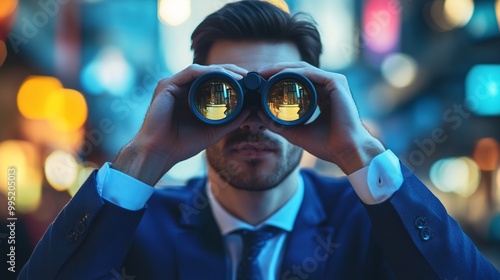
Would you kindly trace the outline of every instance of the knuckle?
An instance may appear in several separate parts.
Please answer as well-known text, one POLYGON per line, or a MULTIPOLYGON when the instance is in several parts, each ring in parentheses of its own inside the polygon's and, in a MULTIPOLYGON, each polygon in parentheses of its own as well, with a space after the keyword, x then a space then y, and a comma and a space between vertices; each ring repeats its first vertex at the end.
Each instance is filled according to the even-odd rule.
POLYGON ((200 64, 194 63, 190 65, 186 68, 186 70, 190 71, 194 71, 199 70, 203 67, 200 64))
POLYGON ((221 72, 227 72, 227 70, 224 66, 220 65, 214 65, 212 71, 221 72))

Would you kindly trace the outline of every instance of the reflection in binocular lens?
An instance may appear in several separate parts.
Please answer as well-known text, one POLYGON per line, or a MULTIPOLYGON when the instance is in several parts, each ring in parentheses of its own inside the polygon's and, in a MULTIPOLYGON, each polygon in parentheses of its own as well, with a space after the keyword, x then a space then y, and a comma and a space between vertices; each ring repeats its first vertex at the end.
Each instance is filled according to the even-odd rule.
POLYGON ((267 102, 270 110, 274 116, 284 121, 294 121, 299 119, 305 115, 309 110, 311 101, 310 96, 310 92, 301 84, 293 80, 288 79, 277 83, 270 89, 267 102))
POLYGON ((210 80, 201 85, 196 93, 195 102, 197 111, 206 118, 210 120, 220 120, 225 118, 231 114, 236 108, 238 100, 236 92, 231 85, 221 80, 210 80))

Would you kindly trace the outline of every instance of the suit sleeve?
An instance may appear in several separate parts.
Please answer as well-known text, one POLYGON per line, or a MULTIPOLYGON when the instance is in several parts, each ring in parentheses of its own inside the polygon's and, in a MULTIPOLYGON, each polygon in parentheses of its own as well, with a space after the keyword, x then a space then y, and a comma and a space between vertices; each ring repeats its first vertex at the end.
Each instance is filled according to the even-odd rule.
POLYGON ((500 279, 500 274, 489 261, 484 258, 454 219, 450 217, 441 203, 415 175, 405 166, 401 163, 401 168, 404 180, 399 190, 389 199, 382 203, 373 205, 366 205, 372 223, 375 236, 391 268, 399 279, 500 279))
POLYGON ((113 279, 116 275, 120 275, 121 265, 131 245, 135 231, 145 210, 133 211, 124 209, 112 203, 107 202, 101 198, 96 189, 96 172, 94 171, 69 203, 64 207, 55 220, 49 227, 35 249, 30 259, 23 268, 18 279, 113 279))

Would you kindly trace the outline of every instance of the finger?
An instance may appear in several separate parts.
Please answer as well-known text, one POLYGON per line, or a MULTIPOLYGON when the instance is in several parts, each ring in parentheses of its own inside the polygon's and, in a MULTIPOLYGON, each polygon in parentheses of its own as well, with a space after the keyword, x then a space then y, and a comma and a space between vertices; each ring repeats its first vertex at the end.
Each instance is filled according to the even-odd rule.
POLYGON ((231 71, 242 76, 246 76, 249 71, 239 66, 232 64, 215 64, 212 66, 220 66, 227 70, 231 71))
POLYGON ((258 70, 257 72, 261 75, 265 77, 269 77, 283 71, 283 70, 297 68, 306 68, 313 67, 313 66, 303 61, 298 61, 300 62, 282 62, 269 65, 263 67, 258 70))

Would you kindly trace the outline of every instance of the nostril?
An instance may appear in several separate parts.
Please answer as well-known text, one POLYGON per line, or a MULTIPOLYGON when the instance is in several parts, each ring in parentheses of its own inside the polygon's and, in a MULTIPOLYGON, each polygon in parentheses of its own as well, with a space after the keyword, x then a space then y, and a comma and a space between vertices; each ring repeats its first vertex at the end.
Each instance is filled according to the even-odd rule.
POLYGON ((240 128, 243 129, 250 130, 250 132, 255 133, 265 129, 265 127, 258 116, 257 115, 255 111, 252 111, 252 112, 248 118, 240 125, 240 128))

